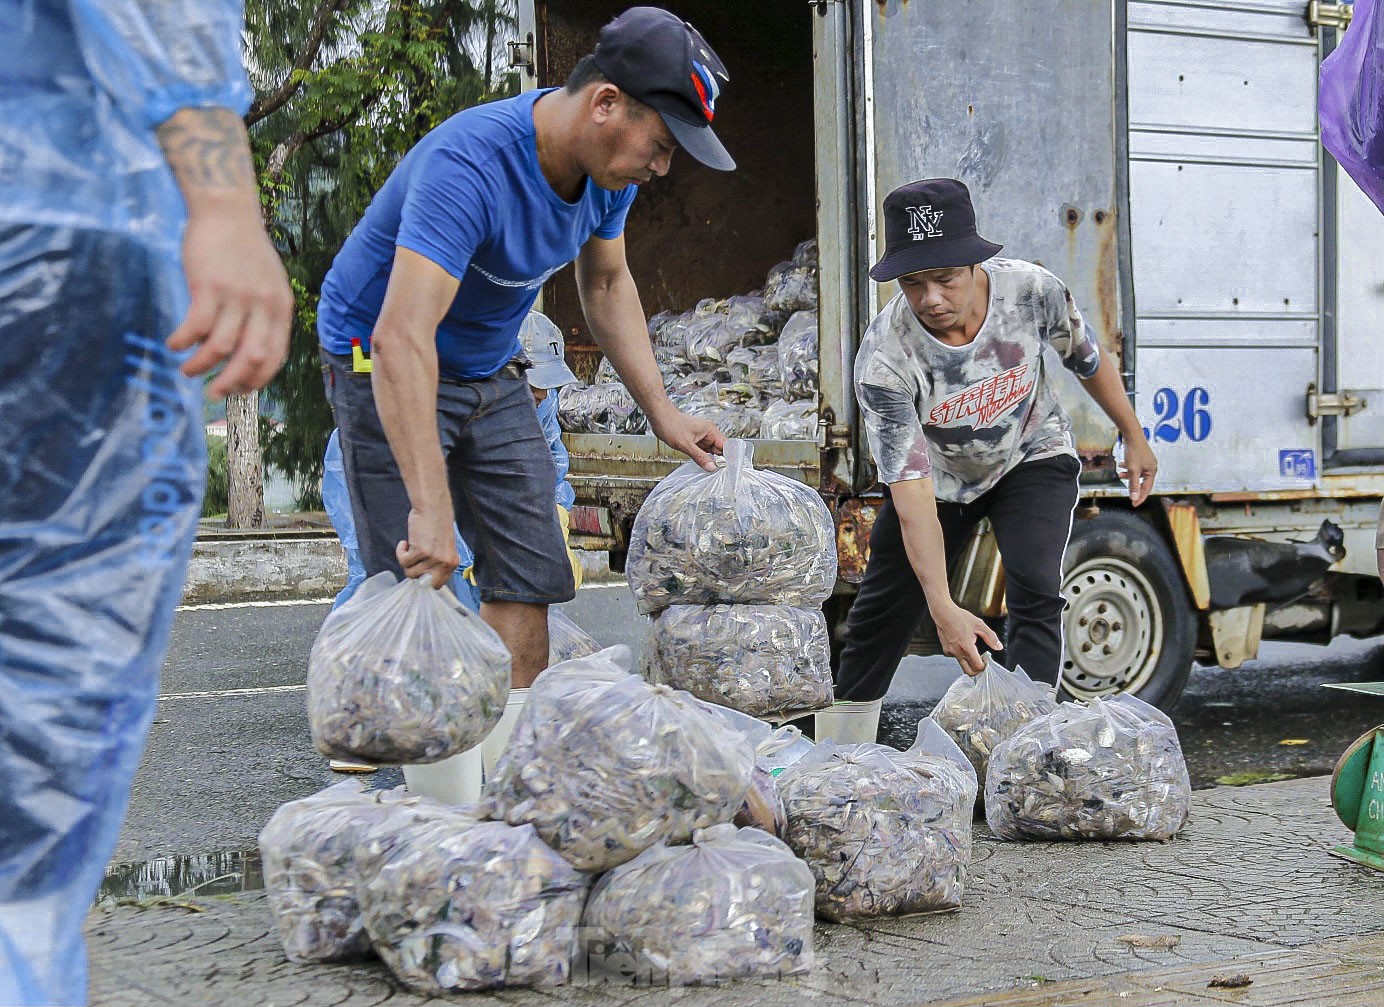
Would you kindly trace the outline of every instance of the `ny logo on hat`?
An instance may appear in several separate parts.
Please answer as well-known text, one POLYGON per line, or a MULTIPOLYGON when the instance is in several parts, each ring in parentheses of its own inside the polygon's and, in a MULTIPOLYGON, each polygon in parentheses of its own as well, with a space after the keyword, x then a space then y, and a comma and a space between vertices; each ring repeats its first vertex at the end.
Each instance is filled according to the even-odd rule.
POLYGON ((918 207, 914 206, 906 207, 910 223, 908 231, 914 241, 919 241, 944 236, 937 228, 944 211, 934 211, 931 205, 918 207))

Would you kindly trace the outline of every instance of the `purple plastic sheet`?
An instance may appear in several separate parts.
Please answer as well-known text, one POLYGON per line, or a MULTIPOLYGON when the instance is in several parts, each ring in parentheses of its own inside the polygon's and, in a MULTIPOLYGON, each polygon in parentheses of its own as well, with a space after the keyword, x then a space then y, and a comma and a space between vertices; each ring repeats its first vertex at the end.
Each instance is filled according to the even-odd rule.
POLYGON ((1371 200, 1384 212, 1384 14, 1379 11, 1379 0, 1355 0, 1353 21, 1337 47, 1322 64, 1319 95, 1319 114, 1322 143, 1371 200))

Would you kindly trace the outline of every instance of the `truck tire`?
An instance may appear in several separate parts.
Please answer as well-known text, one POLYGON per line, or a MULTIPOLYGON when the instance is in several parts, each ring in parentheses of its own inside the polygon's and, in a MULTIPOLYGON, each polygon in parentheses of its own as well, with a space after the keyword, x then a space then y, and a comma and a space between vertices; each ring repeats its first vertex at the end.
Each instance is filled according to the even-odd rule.
POLYGON ((1079 699, 1129 692, 1165 710, 1170 709, 1183 690, 1192 668, 1197 637, 1197 620, 1189 600, 1180 566, 1152 524, 1129 512, 1103 509, 1094 519, 1076 521, 1064 559, 1063 595, 1068 601, 1063 617, 1065 651, 1061 675, 1064 691, 1079 699))

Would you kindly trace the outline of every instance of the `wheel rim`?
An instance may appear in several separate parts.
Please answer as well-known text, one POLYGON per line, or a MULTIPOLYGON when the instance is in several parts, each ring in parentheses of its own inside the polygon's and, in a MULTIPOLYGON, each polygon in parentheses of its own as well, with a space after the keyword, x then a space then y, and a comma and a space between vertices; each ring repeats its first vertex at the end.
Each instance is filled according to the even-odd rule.
POLYGON ((1062 591, 1067 603, 1064 619, 1065 650, 1062 673, 1063 685, 1075 697, 1085 699, 1121 692, 1137 692, 1151 680, 1163 646, 1164 624, 1152 584, 1134 565, 1114 557, 1097 557, 1078 564, 1065 577, 1062 591))

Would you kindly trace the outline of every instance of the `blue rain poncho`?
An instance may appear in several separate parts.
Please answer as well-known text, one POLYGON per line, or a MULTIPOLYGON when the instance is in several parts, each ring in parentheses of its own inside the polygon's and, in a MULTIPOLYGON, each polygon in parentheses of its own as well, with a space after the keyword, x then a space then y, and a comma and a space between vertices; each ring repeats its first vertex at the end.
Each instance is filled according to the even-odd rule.
POLYGON ((186 295, 177 254, 185 215, 182 199, 157 145, 154 129, 182 106, 224 106, 243 114, 251 94, 239 57, 242 5, 218 0, 9 0, 0 6, 0 416, 6 440, 0 471, 0 818, 0 1004, 80 1004, 86 1001, 86 961, 80 930, 116 842, 158 693, 158 678, 195 531, 205 477, 201 382, 183 377, 164 341, 185 313, 186 295))

